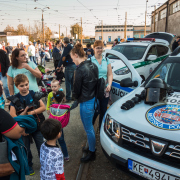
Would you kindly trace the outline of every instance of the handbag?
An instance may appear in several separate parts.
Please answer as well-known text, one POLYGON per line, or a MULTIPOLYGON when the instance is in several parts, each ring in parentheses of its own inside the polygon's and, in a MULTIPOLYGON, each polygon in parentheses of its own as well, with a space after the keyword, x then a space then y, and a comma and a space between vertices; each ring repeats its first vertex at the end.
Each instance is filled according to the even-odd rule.
MULTIPOLYGON (((15 172, 14 168, 13 168, 8 159, 8 146, 7 141, 6 139, 2 137, 2 142, 0 142, 0 153, 1 151, 0 156, 0 177, 2 177, 10 175, 15 172)), ((0 135, 1 137, 1 133, 0 135)))

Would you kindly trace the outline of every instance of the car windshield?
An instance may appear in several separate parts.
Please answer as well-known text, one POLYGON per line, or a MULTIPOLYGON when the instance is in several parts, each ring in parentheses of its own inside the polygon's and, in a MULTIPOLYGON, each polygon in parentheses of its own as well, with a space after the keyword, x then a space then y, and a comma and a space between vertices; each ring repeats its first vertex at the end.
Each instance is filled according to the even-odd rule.
MULTIPOLYGON (((148 46, 143 46, 127 45, 117 45, 111 50, 113 50, 117 51, 121 53, 129 60, 138 60, 142 58, 144 54, 147 47, 148 46)), ((118 59, 118 57, 110 54, 107 57, 110 59, 118 59)))
POLYGON ((166 63, 164 62, 159 66, 157 68, 149 77, 146 81, 144 85, 148 83, 151 79, 156 78, 160 78, 162 79, 169 85, 174 89, 174 91, 180 92, 180 62, 176 61, 178 62, 166 62, 166 63))

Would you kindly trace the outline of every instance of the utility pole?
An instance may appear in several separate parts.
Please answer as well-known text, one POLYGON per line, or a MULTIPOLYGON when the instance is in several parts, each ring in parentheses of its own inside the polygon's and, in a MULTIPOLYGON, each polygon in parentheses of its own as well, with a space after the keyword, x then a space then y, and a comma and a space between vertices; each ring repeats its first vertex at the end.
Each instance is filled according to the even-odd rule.
POLYGON ((44 24, 43 13, 44 11, 42 9, 42 30, 43 38, 43 42, 45 45, 45 41, 44 28, 44 24))
POLYGON ((34 9, 40 9, 42 12, 42 29, 43 39, 43 43, 45 43, 44 29, 44 20, 43 15, 44 9, 51 9, 48 7, 46 7, 42 9, 43 8, 39 8, 35 7, 34 9))
POLYGON ((59 25, 59 41, 60 39, 60 23, 59 25))
POLYGON ((81 19, 81 44, 83 44, 82 37, 82 16, 81 19))
POLYGON ((125 12, 125 22, 124 35, 125 40, 126 39, 126 35, 127 27, 127 12, 125 12))
POLYGON ((145 23, 144 32, 144 36, 146 36, 146 23, 147 11, 147 4, 148 0, 146 0, 146 5, 145 18, 145 23))
POLYGON ((156 12, 156 4, 154 7, 154 31, 155 33, 155 28, 156 24, 155 20, 156 12))
POLYGON ((102 36, 101 40, 103 41, 103 19, 101 22, 101 38, 102 36))

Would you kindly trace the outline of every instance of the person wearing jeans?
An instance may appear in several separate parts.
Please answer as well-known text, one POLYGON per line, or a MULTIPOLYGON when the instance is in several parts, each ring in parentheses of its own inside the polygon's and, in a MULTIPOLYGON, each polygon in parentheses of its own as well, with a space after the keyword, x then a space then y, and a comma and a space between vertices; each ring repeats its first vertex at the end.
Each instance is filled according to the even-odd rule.
MULTIPOLYGON (((31 137, 30 135, 26 136, 22 136, 23 141, 25 146, 27 149, 28 159, 29 171, 31 172, 33 171, 32 167, 33 165, 32 161, 33 157, 30 149, 31 138, 33 138, 35 142, 38 153, 39 158, 40 156, 40 148, 43 142, 43 137, 40 131, 41 130, 36 130, 35 132, 31 134, 31 137)), ((33 174, 34 173, 30 174, 33 175, 33 174)))
POLYGON ((73 65, 66 66, 65 71, 65 79, 66 93, 66 98, 69 102, 71 99, 71 93, 73 89, 73 82, 74 72, 76 68, 76 65, 74 64, 75 65, 71 64, 73 65))
POLYGON ((76 100, 72 106, 75 104, 80 103, 80 114, 83 125, 87 136, 89 147, 87 151, 87 155, 85 157, 81 158, 81 162, 85 163, 91 160, 95 160, 95 143, 96 145, 95 133, 92 121, 93 119, 95 104, 95 97, 96 89, 98 78, 98 69, 96 65, 90 61, 85 61, 85 53, 83 47, 79 42, 71 51, 70 55, 73 60, 74 63, 78 66, 75 71, 74 85, 73 92, 73 97, 78 100, 76 100))
POLYGON ((64 138, 63 128, 62 130, 62 133, 60 139, 59 137, 58 141, 61 147, 64 157, 65 161, 69 161, 69 157, 66 144, 64 138))
POLYGON ((89 146, 89 151, 94 152, 95 152, 95 143, 96 145, 95 133, 93 125, 92 126, 92 121, 95 109, 94 111, 95 96, 94 98, 88 101, 80 103, 80 114, 83 125, 87 135, 89 146))
POLYGON ((70 103, 71 101, 71 92, 73 88, 73 85, 74 71, 76 68, 76 66, 72 60, 71 55, 70 57, 70 53, 73 47, 71 46, 70 41, 68 37, 65 37, 64 40, 64 48, 63 53, 60 60, 58 64, 57 71, 60 72, 60 68, 62 65, 65 66, 65 77, 66 93, 66 99, 67 101, 65 102, 70 103))

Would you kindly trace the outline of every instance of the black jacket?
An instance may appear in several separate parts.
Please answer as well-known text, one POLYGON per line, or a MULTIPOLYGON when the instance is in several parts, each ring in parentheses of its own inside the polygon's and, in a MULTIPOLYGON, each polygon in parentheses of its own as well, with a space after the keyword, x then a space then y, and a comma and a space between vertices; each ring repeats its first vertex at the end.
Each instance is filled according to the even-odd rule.
POLYGON ((54 61, 58 60, 58 62, 61 58, 61 54, 59 53, 60 51, 56 46, 53 50, 53 59, 54 61))
POLYGON ((179 46, 178 42, 175 41, 177 40, 175 40, 172 45, 172 51, 173 51, 179 46))
POLYGON ((80 64, 75 71, 74 84, 73 96, 76 100, 77 98, 78 103, 84 102, 89 100, 95 97, 97 81, 98 81, 98 68, 95 64, 90 61, 85 61, 81 63, 80 64))
POLYGON ((62 58, 65 57, 66 57, 65 62, 66 66, 70 65, 74 65, 74 61, 73 63, 72 59, 70 55, 70 52, 73 48, 70 43, 68 44, 66 45, 68 46, 64 46, 63 55, 62 53, 61 60, 59 62, 58 67, 60 67, 63 63, 62 58))
POLYGON ((6 74, 10 65, 10 63, 9 58, 7 54, 4 50, 0 50, 0 57, 1 55, 0 60, 1 68, 2 76, 4 77, 6 74))

